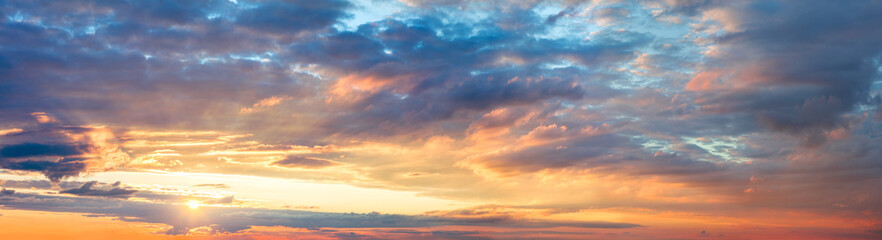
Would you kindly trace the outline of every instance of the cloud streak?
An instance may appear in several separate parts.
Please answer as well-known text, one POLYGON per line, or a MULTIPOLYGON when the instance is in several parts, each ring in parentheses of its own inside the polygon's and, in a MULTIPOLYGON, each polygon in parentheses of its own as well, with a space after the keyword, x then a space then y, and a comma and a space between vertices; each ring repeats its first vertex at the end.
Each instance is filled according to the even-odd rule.
MULTIPOLYGON (((3 206, 17 209, 98 214, 117 217, 123 217, 129 221, 134 221, 166 224, 172 226, 166 234, 186 234, 192 229, 205 226, 211 226, 220 232, 236 232, 255 226, 279 226, 314 229, 325 228, 380 228, 397 227, 402 228, 444 226, 480 226, 522 228, 541 228, 561 226, 580 228, 629 228, 640 227, 640 225, 627 223, 599 222, 572 222, 526 221, 510 218, 457 218, 411 215, 403 215, 372 213, 363 214, 353 213, 326 213, 305 211, 244 208, 228 208, 202 207, 197 211, 189 211, 180 206, 119 200, 104 198, 76 198, 27 194, 17 194, 10 197, 5 197, 0 202, 3 206)), ((105 196, 106 191, 101 194, 91 196, 105 196)))

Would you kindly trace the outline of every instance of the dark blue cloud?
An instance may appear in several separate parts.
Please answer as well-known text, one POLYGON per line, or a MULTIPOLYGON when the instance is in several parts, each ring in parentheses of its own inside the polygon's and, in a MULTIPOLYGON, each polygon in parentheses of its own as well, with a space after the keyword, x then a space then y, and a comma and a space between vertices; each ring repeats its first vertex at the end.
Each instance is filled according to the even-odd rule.
POLYGON ((361 70, 365 70, 383 62, 390 61, 394 59, 383 52, 383 45, 379 42, 364 35, 351 32, 345 32, 326 37, 321 37, 304 42, 295 43, 291 48, 291 58, 295 61, 318 64, 335 66, 342 69, 361 70))
POLYGON ((73 145, 65 144, 51 144, 29 143, 23 143, 21 144, 5 145, 0 148, 0 158, 17 158, 22 157, 45 156, 61 156, 78 155, 87 152, 88 146, 73 145))
POLYGON ((322 29, 329 26, 334 23, 340 18, 346 16, 345 10, 351 6, 349 2, 341 0, 318 1, 300 0, 282 2, 278 1, 271 1, 261 4, 255 8, 244 10, 239 13, 236 17, 236 22, 240 25, 268 33, 273 34, 295 34, 301 31, 322 29))
POLYGON ((28 171, 43 173, 46 177, 55 182, 67 177, 77 176, 86 170, 87 164, 84 158, 62 158, 55 161, 26 160, 20 161, 15 161, 8 159, 0 159, 0 168, 3 168, 11 170, 28 171))
POLYGON ((88 159, 78 156, 92 152, 94 147, 86 143, 38 143, 27 142, 25 143, 7 145, 0 147, 0 168, 12 170, 38 172, 42 173, 48 178, 56 182, 63 178, 78 175, 86 170, 88 159))
POLYGON ((110 131, 106 129, 87 126, 80 127, 72 126, 62 126, 57 122, 44 122, 16 133, 0 136, 0 141, 9 144, 0 146, 0 168, 18 171, 40 172, 55 183, 64 178, 76 176, 82 173, 92 170, 109 168, 114 165, 118 166, 128 159, 128 155, 121 153, 110 131), (116 156, 111 159, 105 159, 104 155, 109 153, 116 156), (89 134, 94 134, 94 138, 89 134))

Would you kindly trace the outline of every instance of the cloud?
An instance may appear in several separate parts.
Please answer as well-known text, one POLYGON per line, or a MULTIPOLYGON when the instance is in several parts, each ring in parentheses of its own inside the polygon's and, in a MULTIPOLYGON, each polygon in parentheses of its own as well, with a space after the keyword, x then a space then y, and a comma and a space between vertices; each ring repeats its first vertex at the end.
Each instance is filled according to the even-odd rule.
POLYGON ((229 188, 229 186, 225 184, 197 184, 192 186, 197 187, 206 187, 217 188, 224 189, 229 188))
POLYGON ((274 97, 270 97, 262 99, 250 107, 241 108, 240 113, 248 113, 252 112, 256 109, 274 106, 280 104, 285 101, 291 100, 292 98, 291 97, 283 96, 272 96, 274 97))
POLYGON ((201 202, 204 204, 232 204, 237 201, 234 198, 234 196, 226 196, 228 197, 224 197, 215 199, 208 200, 201 202))
POLYGON ((171 225, 168 234, 184 234, 199 227, 210 226, 218 232, 236 232, 255 226, 278 226, 313 229, 328 228, 401 228, 443 226, 475 226, 517 228, 543 228, 557 226, 566 226, 576 228, 609 228, 616 229, 640 227, 640 225, 627 223, 597 222, 555 222, 513 219, 509 218, 462 218, 416 215, 403 215, 372 213, 363 214, 355 213, 327 213, 306 211, 247 208, 200 207, 198 211, 190 211, 184 206, 131 201, 109 198, 76 198, 28 194, 17 194, 0 201, 0 205, 14 209, 99 214, 107 216, 120 217, 125 221, 160 223, 171 225))
POLYGON ((236 204, 250 202, 247 200, 241 200, 235 199, 231 196, 223 197, 216 197, 213 193, 224 192, 217 190, 201 190, 188 187, 172 186, 164 186, 160 187, 148 185, 134 186, 123 186, 121 182, 107 183, 92 181, 85 182, 79 181, 72 181, 54 182, 43 180, 8 180, 0 184, 0 186, 11 189, 28 189, 32 191, 38 191, 49 194, 57 193, 88 197, 101 197, 109 199, 128 199, 133 198, 137 201, 143 201, 155 203, 170 204, 185 204, 192 201, 202 202, 208 204, 236 204))
POLYGON ((128 189, 120 187, 120 182, 116 182, 108 189, 96 189, 92 187, 96 185, 97 181, 91 181, 84 184, 78 188, 69 189, 58 192, 63 193, 76 195, 83 196, 93 196, 115 198, 119 198, 126 199, 132 196, 138 190, 128 189))
POLYGON ((268 1, 255 3, 256 8, 240 8, 229 1, 149 2, 92 3, 84 1, 55 2, 10 1, 1 12, 21 12, 26 19, 19 21, 4 21, 1 31, 21 37, 0 40, 11 48, 0 51, 0 56, 12 72, 4 72, 4 76, 14 80, 3 83, 2 106, 4 113, 0 121, 22 123, 37 109, 54 115, 59 121, 73 125, 86 125, 94 122, 115 123, 127 122, 154 126, 168 123, 197 125, 196 120, 210 113, 235 112, 265 96, 301 95, 297 88, 312 76, 290 76, 286 67, 270 63, 278 59, 271 56, 277 40, 287 44, 292 40, 279 40, 292 32, 320 30, 335 22, 348 4, 342 1, 315 3, 307 1, 293 2, 268 1), (98 90, 83 82, 108 81, 101 94, 89 97, 98 90), (286 32, 271 36, 251 31, 277 30, 286 32), (191 96, 172 101, 180 104, 161 103, 172 96, 191 96), (149 83, 150 87, 126 88, 136 82, 149 83), (127 121, 111 113, 131 112, 127 121), (220 95, 231 96, 223 103, 215 102, 220 95), (241 79, 262 79, 258 82, 246 83, 241 79), (113 71, 80 71, 84 69, 106 69, 113 71), (71 80, 65 86, 59 85, 61 79, 71 80), (34 39, 65 39, 52 42, 34 39), (326 25, 304 24, 313 21, 326 25), (42 51, 55 46, 57 51, 42 51), (88 49, 89 54, 75 49, 88 49), (272 6, 265 8, 257 7, 264 4, 272 6), (152 109, 149 114, 140 109, 152 109), (153 102, 151 107, 145 102, 153 102), (39 22, 29 21, 38 18, 39 22))
MULTIPOLYGON (((509 105, 526 105, 553 101, 602 100, 618 93, 601 82, 588 82, 587 78, 616 63, 632 58, 636 48, 648 43, 650 36, 632 32, 598 32, 590 42, 561 39, 535 39, 530 34, 544 20, 530 10, 534 3, 498 9, 506 13, 488 16, 502 21, 483 21, 476 24, 476 36, 461 23, 445 23, 432 13, 412 19, 392 18, 362 25, 355 31, 331 31, 328 27, 345 16, 351 4, 342 1, 314 2, 257 2, 246 8, 227 1, 215 1, 89 4, 75 1, 62 3, 47 0, 39 10, 32 3, 13 1, 4 12, 24 10, 21 21, 6 22, 4 30, 18 38, 4 40, 11 50, 1 53, 9 62, 15 80, 3 84, 10 92, 2 96, 5 112, 2 121, 20 122, 35 109, 55 114, 60 121, 76 125, 96 122, 147 127, 173 126, 196 128, 215 126, 235 126, 241 130, 261 126, 280 116, 307 119, 319 127, 298 130, 302 142, 317 141, 311 134, 391 135, 429 127, 448 120, 465 121, 457 114, 482 112, 509 105), (267 96, 290 96, 291 107, 274 113, 256 113, 255 104, 267 96), (591 70, 571 68, 547 69, 543 65, 562 60, 597 66, 591 70), (355 101, 321 101, 335 98, 333 88, 349 91, 358 88, 354 94, 347 94, 355 101), (78 69, 106 69, 114 71, 78 71, 78 69), (242 116, 230 113, 251 111, 255 113, 242 116), (55 13, 71 10, 62 18, 55 13), (51 53, 40 49, 63 49, 51 53), (100 90, 89 86, 106 86, 100 90), (330 81, 317 81, 320 76, 330 81)), ((295 132, 288 127, 276 131, 295 132)))
POLYGON ((126 164, 131 158, 121 150, 113 133, 108 128, 87 126, 78 127, 68 126, 63 127, 52 124, 42 124, 14 134, 0 136, 8 144, 0 146, 0 167, 11 170, 37 172, 43 173, 46 177, 56 182, 67 177, 77 176, 82 173, 89 172, 103 171, 126 164))
POLYGON ((308 157, 296 156, 288 156, 287 158, 273 162, 270 165, 293 168, 305 168, 309 169, 322 168, 334 166, 340 164, 333 161, 322 159, 308 157))
POLYGON ((11 170, 26 171, 41 172, 48 178, 53 181, 59 181, 63 178, 77 176, 81 173, 86 171, 86 166, 88 163, 87 159, 81 158, 62 158, 56 161, 35 161, 31 160, 17 161, 5 161, 0 163, 0 167, 11 170))
POLYGON ((24 130, 16 128, 11 128, 13 129, 4 129, 0 130, 0 136, 7 135, 16 134, 14 133, 19 133, 24 130))
POLYGON ((58 156, 79 155, 85 153, 89 146, 82 146, 58 144, 21 143, 23 144, 11 145, 6 145, 0 148, 0 157, 9 158, 33 157, 52 156, 58 156))
POLYGON ((338 18, 345 16, 344 10, 351 5, 347 1, 335 0, 318 2, 305 0, 285 1, 272 1, 261 4, 254 8, 248 9, 240 12, 236 19, 237 24, 267 33, 274 34, 295 34, 301 31, 312 30, 317 30, 328 26, 336 22, 338 18))
POLYGON ((589 136, 578 139, 571 142, 561 143, 551 143, 533 147, 528 147, 521 149, 502 152, 487 157, 480 161, 485 167, 497 169, 503 171, 518 169, 526 171, 535 171, 547 168, 559 168, 568 167, 576 165, 584 165, 588 167, 610 161, 602 157, 608 156, 616 149, 634 148, 633 143, 629 143, 627 138, 620 136, 609 134, 607 135, 589 136))
MULTIPOLYGON (((242 1, 211 0, 179 2, 5 1, 0 12, 0 134, 0 167, 7 173, 40 173, 70 193, 105 195, 117 187, 59 180, 113 169, 209 172, 293 178, 418 191, 422 195, 466 201, 519 202, 528 199, 551 213, 592 208, 616 213, 634 208, 693 216, 724 216, 735 218, 760 207, 775 213, 794 211, 837 219, 880 220, 874 212, 882 197, 875 188, 881 175, 873 153, 880 152, 879 63, 882 47, 878 3, 806 1, 595 1, 588 3, 572 1, 406 1, 386 16, 364 18, 346 1, 242 1), (332 171, 345 164, 347 171, 332 171)), ((234 208, 219 211, 246 216, 239 222, 222 217, 224 224, 207 222, 189 225, 172 214, 144 218, 177 226, 173 234, 204 226, 206 231, 235 231, 251 220, 270 226, 273 212, 234 208)), ((525 223, 507 216, 476 216, 467 223, 528 226, 579 225, 572 222, 525 223)), ((182 198, 138 188, 132 198, 177 204, 182 198)), ((434 216, 442 219, 398 216, 376 226, 444 221, 465 216, 434 216)), ((203 198, 196 201, 238 202, 233 197, 203 198)), ((438 236, 475 237, 468 232, 447 232, 438 236)), ((318 225, 331 225, 340 215, 329 215, 318 225)), ((62 211, 69 208, 27 202, 35 206, 62 211)), ((306 220, 293 220, 285 226, 310 226, 306 220)), ((116 197, 99 198, 111 206, 116 197)))
MULTIPOLYGON (((736 21, 739 29, 706 37, 713 41, 712 45, 721 51, 720 55, 704 63, 704 69, 686 87, 700 92, 699 103, 704 111, 725 114, 748 113, 757 121, 768 129, 805 136, 809 139, 818 137, 822 133, 848 124, 845 115, 859 107, 868 104, 870 86, 879 76, 878 63, 873 63, 882 53, 882 42, 878 40, 882 32, 869 26, 882 21, 875 10, 881 7, 878 3, 864 4, 832 4, 821 1, 782 1, 775 3, 718 3, 713 9, 738 13, 725 21, 736 21), (725 88, 713 87, 713 82, 717 85, 724 84, 730 86, 725 88), (779 20, 774 22, 760 21, 772 17, 779 20), (851 20, 852 16, 864 19, 860 21, 851 20), (784 7, 798 4, 804 7, 784 7), (817 26, 818 21, 825 24, 821 27, 817 26), (850 17, 843 17, 846 11, 850 17)), ((710 9, 696 11, 705 15, 713 14, 710 9)))
POLYGON ((607 7, 594 10, 591 14, 593 21, 597 22, 597 24, 603 26, 616 25, 624 23, 630 15, 630 11, 627 8, 615 6, 607 7))
POLYGON ((292 57, 305 57, 311 63, 318 63, 322 76, 337 76, 340 80, 326 93, 327 101, 348 111, 324 123, 325 128, 334 133, 376 135, 385 136, 417 131, 444 121, 459 120, 455 116, 483 112, 502 107, 536 104, 557 101, 603 100, 620 93, 603 84, 601 80, 588 81, 597 72, 576 68, 543 69, 544 64, 564 59, 583 65, 608 66, 634 57, 633 50, 647 43, 651 36, 630 32, 599 32, 595 34, 596 41, 586 42, 560 39, 554 40, 535 39, 495 25, 480 25, 478 35, 468 37, 468 31, 452 24, 447 25, 427 20, 387 20, 363 26, 357 32, 342 32, 336 35, 316 39, 312 42, 292 46, 292 57))

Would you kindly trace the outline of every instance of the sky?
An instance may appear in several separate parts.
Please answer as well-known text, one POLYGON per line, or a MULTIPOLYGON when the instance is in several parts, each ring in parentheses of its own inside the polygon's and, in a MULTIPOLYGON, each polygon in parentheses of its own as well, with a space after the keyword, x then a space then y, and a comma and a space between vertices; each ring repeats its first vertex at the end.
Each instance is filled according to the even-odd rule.
POLYGON ((0 239, 700 239, 882 239, 882 57, 882 1, 764 0, 723 1, 705 0, 547 0, 289 0, 148 0, 106 1, 0 0, 0 239))

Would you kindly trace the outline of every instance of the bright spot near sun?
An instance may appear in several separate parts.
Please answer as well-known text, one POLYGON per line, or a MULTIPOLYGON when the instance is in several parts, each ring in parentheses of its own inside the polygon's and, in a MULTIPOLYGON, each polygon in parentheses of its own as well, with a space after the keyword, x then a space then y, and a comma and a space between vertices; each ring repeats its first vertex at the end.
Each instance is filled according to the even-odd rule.
POLYGON ((198 209, 200 205, 201 204, 197 201, 193 200, 189 200, 186 204, 190 209, 198 209))

